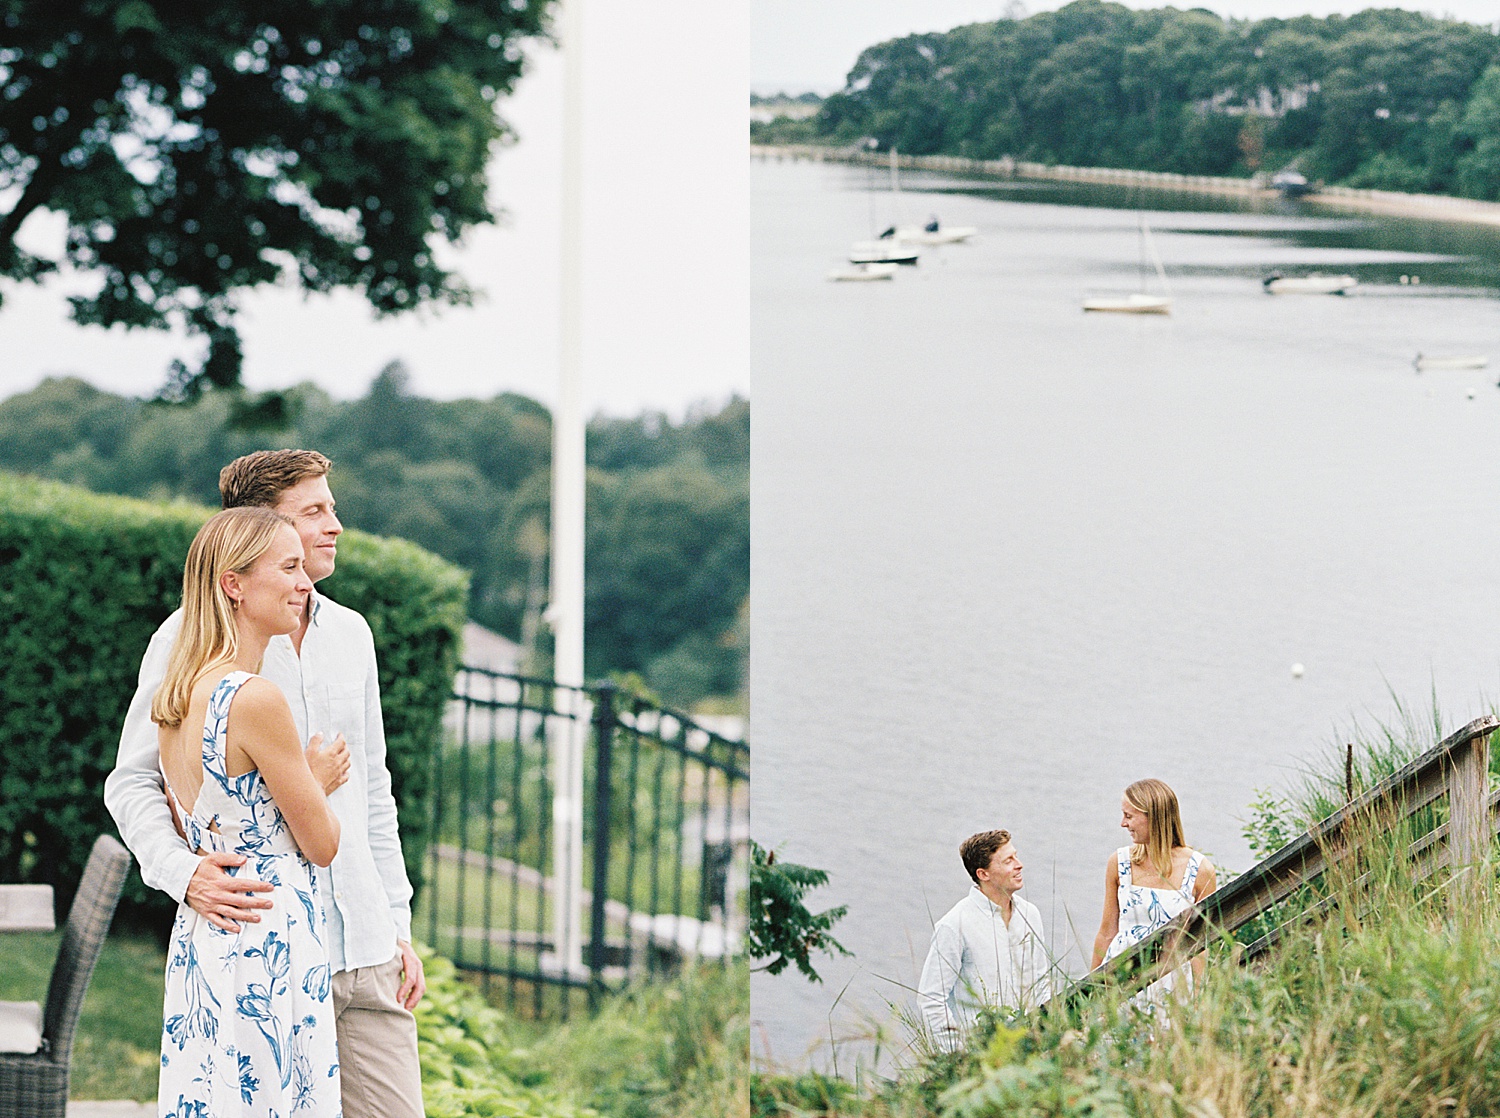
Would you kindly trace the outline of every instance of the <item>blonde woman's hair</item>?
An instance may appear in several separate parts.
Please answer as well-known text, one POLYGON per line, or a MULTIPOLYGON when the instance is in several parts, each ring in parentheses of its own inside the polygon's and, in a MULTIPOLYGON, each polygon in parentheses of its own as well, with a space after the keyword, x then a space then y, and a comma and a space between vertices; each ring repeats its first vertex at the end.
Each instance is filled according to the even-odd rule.
POLYGON ((1170 881, 1172 866, 1172 851, 1179 846, 1186 846, 1177 797, 1171 788, 1160 780, 1148 778, 1132 783, 1125 791, 1125 797, 1132 807, 1146 815, 1148 826, 1146 844, 1132 844, 1130 855, 1133 863, 1148 864, 1157 871, 1164 881, 1170 881))
POLYGON ((268 549, 278 530, 291 524, 290 520, 265 507, 242 507, 224 510, 208 520, 195 537, 189 549, 183 576, 182 622, 171 651, 165 676, 152 701, 151 721, 174 728, 184 719, 193 687, 208 667, 232 662, 238 654, 238 635, 231 602, 220 581, 225 572, 246 573, 268 549))

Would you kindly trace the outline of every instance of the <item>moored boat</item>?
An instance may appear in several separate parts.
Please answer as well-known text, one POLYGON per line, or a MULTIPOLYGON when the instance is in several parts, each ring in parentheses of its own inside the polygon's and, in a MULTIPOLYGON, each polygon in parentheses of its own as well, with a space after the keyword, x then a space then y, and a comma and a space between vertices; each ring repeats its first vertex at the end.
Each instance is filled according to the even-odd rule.
POLYGON ((1311 273, 1301 276, 1286 276, 1276 271, 1262 280, 1264 290, 1269 294, 1345 294, 1358 283, 1356 277, 1346 274, 1336 274, 1311 273))
POLYGON ((1170 297, 1162 295, 1155 295, 1145 292, 1138 292, 1125 295, 1105 295, 1088 298, 1083 303, 1083 311, 1137 314, 1170 314, 1172 302, 1170 297))
POLYGON ((887 263, 902 265, 915 265, 921 252, 918 247, 891 240, 856 241, 849 251, 848 258, 852 264, 887 263))
POLYGON ((826 276, 830 281, 851 282, 864 282, 893 279, 899 264, 884 262, 853 263, 848 267, 831 270, 826 276))
POLYGON ((1458 355, 1426 355, 1418 353, 1412 364, 1418 371, 1433 370, 1454 370, 1479 369, 1487 367, 1489 359, 1487 355, 1478 354, 1458 355))
POLYGON ((1084 311, 1132 314, 1170 314, 1172 303, 1168 279, 1162 260, 1156 249, 1143 213, 1139 217, 1140 271, 1140 290, 1127 294, 1117 293, 1103 294, 1087 297, 1082 305, 1084 311), (1147 291, 1147 264, 1148 256, 1155 269, 1163 292, 1157 295, 1147 291))

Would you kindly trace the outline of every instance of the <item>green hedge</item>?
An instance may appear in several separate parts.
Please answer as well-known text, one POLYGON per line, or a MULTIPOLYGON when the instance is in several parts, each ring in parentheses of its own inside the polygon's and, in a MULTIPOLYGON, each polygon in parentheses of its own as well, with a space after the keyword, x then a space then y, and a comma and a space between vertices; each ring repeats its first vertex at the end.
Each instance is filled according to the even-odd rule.
MULTIPOLYGON (((178 502, 162 506, 0 472, 0 881, 48 881, 58 890, 59 911, 66 910, 94 836, 115 829, 102 801, 102 785, 116 758, 118 737, 148 638, 181 600, 181 572, 188 545, 210 510, 178 502)), ((427 766, 457 662, 468 589, 468 574, 409 543, 350 532, 342 538, 337 573, 321 585, 331 597, 363 613, 371 625, 378 656, 389 756, 405 854, 414 885, 419 885, 427 812, 427 766)), ((121 907, 123 919, 159 925, 173 904, 133 875, 121 907)))

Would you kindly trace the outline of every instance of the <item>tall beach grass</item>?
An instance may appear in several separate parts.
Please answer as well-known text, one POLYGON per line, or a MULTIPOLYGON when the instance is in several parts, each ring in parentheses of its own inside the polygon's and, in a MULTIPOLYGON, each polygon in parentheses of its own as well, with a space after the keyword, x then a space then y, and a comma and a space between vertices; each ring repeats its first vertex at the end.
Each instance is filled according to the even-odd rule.
MULTIPOLYGON (((1494 853, 1472 867, 1421 873, 1407 850, 1414 837, 1447 815, 1442 806, 1411 821, 1375 814, 1361 821, 1340 863, 1275 913, 1286 930, 1272 950, 1249 966, 1238 961, 1243 945, 1226 937, 1210 947, 1207 973, 1194 992, 1157 1019, 1137 1015, 1126 1005, 1128 991, 1111 990, 1077 1011, 1049 1011, 980 1028, 958 1054, 937 1052, 914 1030, 906 1068, 874 1087, 830 1086, 809 1075, 755 1077, 751 1092, 756 1116, 830 1114, 887 1118, 1030 1118, 1034 1116, 1128 1116, 1132 1118, 1469 1118, 1500 1114, 1500 887, 1494 853)), ((1262 856, 1347 801, 1344 742, 1339 742, 1286 794, 1261 794, 1246 831, 1262 856)), ((1395 724, 1353 733, 1355 795, 1435 743, 1442 736, 1441 718, 1417 719, 1400 710, 1395 724)))

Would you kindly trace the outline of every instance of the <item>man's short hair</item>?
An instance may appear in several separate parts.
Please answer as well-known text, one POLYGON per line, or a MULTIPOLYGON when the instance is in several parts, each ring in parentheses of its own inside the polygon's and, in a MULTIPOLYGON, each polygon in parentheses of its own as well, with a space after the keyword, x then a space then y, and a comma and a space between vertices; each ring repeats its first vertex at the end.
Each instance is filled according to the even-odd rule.
POLYGON ((965 868, 977 886, 979 882, 976 872, 980 869, 987 869, 995 853, 1012 840, 1010 833, 1005 830, 991 830, 973 834, 961 844, 959 850, 965 868))
POLYGON ((273 508, 286 490, 309 478, 326 476, 333 465, 330 460, 318 452, 298 449, 284 449, 254 452, 236 459, 222 469, 219 478, 219 486, 223 508, 254 506, 273 508))

